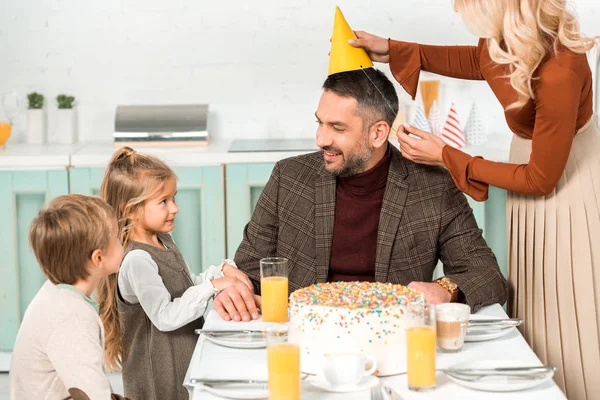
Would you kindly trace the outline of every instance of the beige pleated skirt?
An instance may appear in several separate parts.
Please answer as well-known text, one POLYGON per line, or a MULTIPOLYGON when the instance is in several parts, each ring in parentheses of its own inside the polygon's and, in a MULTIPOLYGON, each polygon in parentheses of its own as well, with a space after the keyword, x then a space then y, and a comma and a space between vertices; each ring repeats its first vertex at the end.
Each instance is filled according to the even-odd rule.
MULTIPOLYGON (((509 276, 510 290, 509 310, 512 316, 524 320, 522 331, 526 339, 543 363, 558 367, 555 379, 570 400, 587 400, 600 399, 600 134, 592 118, 575 136, 565 171, 553 192, 543 198, 509 192, 507 200, 507 230, 509 247, 509 276)), ((511 141, 510 163, 529 163, 532 141, 515 135, 511 141)))

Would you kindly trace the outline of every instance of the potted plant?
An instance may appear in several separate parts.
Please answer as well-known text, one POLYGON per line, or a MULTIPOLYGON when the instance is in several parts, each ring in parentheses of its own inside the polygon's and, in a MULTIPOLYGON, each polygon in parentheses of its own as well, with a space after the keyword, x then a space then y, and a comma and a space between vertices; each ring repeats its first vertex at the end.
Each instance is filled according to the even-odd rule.
POLYGON ((28 100, 27 123, 27 142, 31 144, 42 144, 46 142, 46 116, 43 109, 44 101, 44 96, 36 92, 33 92, 27 95, 28 100))
POLYGON ((56 97, 58 109, 57 113, 56 136, 57 142, 63 144, 70 144, 76 142, 76 127, 75 110, 73 109, 75 98, 72 96, 61 94, 56 97))

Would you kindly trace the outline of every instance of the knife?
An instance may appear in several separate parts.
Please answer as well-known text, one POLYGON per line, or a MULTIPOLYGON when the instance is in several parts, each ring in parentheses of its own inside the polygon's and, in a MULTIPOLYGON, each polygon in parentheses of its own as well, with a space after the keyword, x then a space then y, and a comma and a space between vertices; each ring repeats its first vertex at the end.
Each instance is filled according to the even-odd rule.
POLYGON ((519 319, 478 319, 474 320, 469 320, 468 325, 472 326, 491 325, 512 325, 516 326, 520 325, 524 322, 523 321, 519 319))
POLYGON ((212 330, 200 329, 196 329, 195 332, 197 334, 201 334, 222 335, 245 334, 256 334, 256 335, 260 334, 265 335, 266 333, 265 331, 259 330, 212 330))
POLYGON ((536 373, 555 372, 557 368, 549 366, 532 366, 530 367, 510 367, 488 368, 453 368, 442 370, 448 374, 473 375, 492 374, 496 375, 501 374, 511 374, 513 375, 519 373, 529 374, 530 373, 536 373))
POLYGON ((193 384, 202 384, 208 386, 216 386, 239 385, 256 385, 260 386, 269 384, 266 380, 255 380, 247 379, 249 380, 235 379, 211 379, 191 378, 190 381, 193 384))

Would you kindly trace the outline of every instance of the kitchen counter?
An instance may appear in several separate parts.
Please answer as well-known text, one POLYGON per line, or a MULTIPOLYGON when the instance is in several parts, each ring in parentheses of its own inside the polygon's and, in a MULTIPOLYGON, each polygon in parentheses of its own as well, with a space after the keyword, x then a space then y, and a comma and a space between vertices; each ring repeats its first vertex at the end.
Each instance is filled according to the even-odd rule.
MULTIPOLYGON (((113 154, 117 149, 111 141, 103 143, 87 143, 68 145, 49 145, 7 144, 5 149, 0 149, 0 170, 59 169, 69 167, 90 168, 105 167, 113 154)), ((138 147, 137 151, 155 155, 174 167, 186 167, 243 163, 273 163, 284 158, 311 152, 311 150, 301 151, 267 151, 245 152, 229 152, 233 139, 215 139, 207 146, 167 147, 138 147)), ((496 161, 507 162, 510 142, 510 136, 504 135, 491 135, 484 145, 466 147, 462 150, 472 155, 480 155, 487 159, 496 161)))
POLYGON ((82 144, 62 145, 47 144, 41 145, 24 144, 20 143, 12 144, 9 141, 4 148, 0 147, 0 170, 54 170, 67 168, 70 164, 70 156, 83 146, 82 144))

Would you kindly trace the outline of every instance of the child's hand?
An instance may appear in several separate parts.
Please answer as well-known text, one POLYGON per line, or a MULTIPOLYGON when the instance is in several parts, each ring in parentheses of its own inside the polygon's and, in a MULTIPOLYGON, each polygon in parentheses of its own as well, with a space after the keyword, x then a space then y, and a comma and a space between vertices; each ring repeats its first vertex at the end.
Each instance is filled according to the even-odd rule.
POLYGON ((231 277, 243 283, 252 291, 254 291, 254 288, 248 276, 237 268, 227 264, 223 266, 222 271, 225 277, 231 277))
POLYGON ((235 277, 226 277, 214 279, 211 281, 213 285, 217 290, 221 291, 239 282, 235 277))

